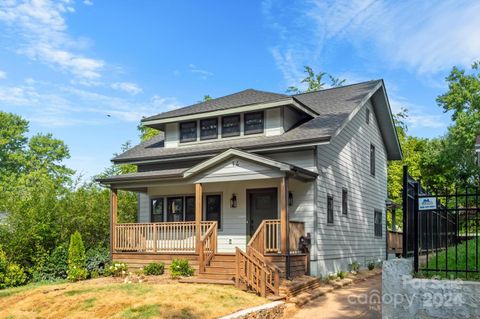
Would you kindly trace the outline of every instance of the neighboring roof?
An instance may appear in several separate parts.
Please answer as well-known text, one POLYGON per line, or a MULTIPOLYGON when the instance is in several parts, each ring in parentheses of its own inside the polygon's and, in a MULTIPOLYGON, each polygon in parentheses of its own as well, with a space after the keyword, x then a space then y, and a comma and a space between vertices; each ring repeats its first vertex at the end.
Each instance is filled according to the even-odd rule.
POLYGON ((194 104, 189 106, 166 112, 142 119, 142 122, 160 119, 175 117, 186 115, 202 113, 227 109, 246 105, 257 104, 276 101, 289 98, 289 95, 261 91, 252 89, 248 89, 243 91, 229 95, 194 104))
POLYGON ((242 97, 251 95, 255 97, 251 100, 260 101, 262 96, 265 102, 275 98, 289 98, 300 104, 306 106, 319 114, 308 121, 280 135, 272 136, 257 136, 248 138, 217 140, 211 142, 165 149, 163 134, 155 137, 134 147, 122 154, 115 157, 112 161, 119 163, 143 161, 201 155, 214 155, 231 148, 246 150, 256 150, 265 148, 327 142, 341 130, 351 117, 355 110, 367 100, 373 96, 381 107, 377 107, 375 111, 380 115, 382 120, 380 124, 383 135, 390 137, 386 142, 389 159, 401 159, 401 152, 383 84, 383 80, 374 80, 366 82, 301 94, 294 95, 290 97, 285 95, 252 90, 248 90, 174 111, 163 113, 155 116, 173 116, 171 112, 178 112, 175 116, 189 114, 194 110, 198 112, 207 112, 215 107, 220 108, 231 108, 247 100, 242 97), (218 101, 223 101, 227 105, 220 105, 218 101), (207 104, 214 101, 216 104, 207 104))
POLYGON ((224 161, 230 158, 235 157, 243 158, 253 162, 279 169, 279 170, 287 173, 297 178, 305 180, 314 180, 318 175, 316 172, 310 171, 297 166, 279 161, 268 157, 250 153, 235 149, 229 149, 221 153, 200 163, 189 168, 171 169, 143 172, 131 173, 103 178, 98 179, 96 180, 104 184, 116 184, 128 182, 140 182, 146 180, 152 181, 156 179, 185 179, 195 175, 203 171, 207 170, 224 161))

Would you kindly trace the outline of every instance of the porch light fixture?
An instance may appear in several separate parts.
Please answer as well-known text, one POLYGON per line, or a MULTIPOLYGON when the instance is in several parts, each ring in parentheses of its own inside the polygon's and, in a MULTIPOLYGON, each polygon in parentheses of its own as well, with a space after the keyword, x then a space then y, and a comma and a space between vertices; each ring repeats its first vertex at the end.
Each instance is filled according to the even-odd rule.
POLYGON ((235 193, 233 193, 231 198, 230 200, 231 208, 236 208, 237 206, 237 198, 235 193))
POLYGON ((294 193, 290 192, 288 194, 288 206, 292 206, 293 204, 293 194, 294 193))

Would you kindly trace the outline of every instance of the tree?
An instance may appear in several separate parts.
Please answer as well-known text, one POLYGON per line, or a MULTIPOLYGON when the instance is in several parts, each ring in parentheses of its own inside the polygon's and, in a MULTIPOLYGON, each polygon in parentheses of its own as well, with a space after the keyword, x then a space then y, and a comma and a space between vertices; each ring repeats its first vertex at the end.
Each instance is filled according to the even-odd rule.
POLYGON ((68 275, 67 279, 71 281, 76 281, 86 279, 87 275, 86 264, 85 250, 82 239, 81 234, 77 231, 71 235, 69 247, 68 252, 68 275))
POLYGON ((307 88, 304 92, 295 86, 291 86, 287 88, 286 92, 292 94, 298 94, 306 92, 318 91, 324 88, 325 84, 326 83, 322 82, 324 77, 327 76, 329 77, 331 87, 337 87, 342 85, 347 81, 344 79, 340 80, 340 79, 333 76, 325 72, 321 72, 315 73, 312 68, 308 66, 304 66, 304 71, 307 75, 301 82, 307 84, 307 88))

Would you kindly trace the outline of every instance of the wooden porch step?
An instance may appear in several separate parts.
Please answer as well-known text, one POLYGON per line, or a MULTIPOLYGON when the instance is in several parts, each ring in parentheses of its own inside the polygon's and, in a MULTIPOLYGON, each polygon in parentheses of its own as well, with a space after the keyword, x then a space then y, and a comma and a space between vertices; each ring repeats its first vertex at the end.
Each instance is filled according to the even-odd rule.
POLYGON ((218 273, 200 273, 202 274, 198 274, 198 278, 201 279, 205 279, 224 280, 233 280, 234 278, 234 274, 218 273))
POLYGON ((207 266, 206 269, 206 273, 214 273, 212 274, 218 273, 235 275, 236 270, 235 267, 231 268, 232 267, 221 267, 207 266))
POLYGON ((211 279, 200 278, 196 277, 198 278, 187 278, 179 280, 180 283, 185 283, 204 284, 210 284, 229 285, 235 285, 235 284, 234 280, 211 279))
POLYGON ((235 261, 235 254, 223 253, 217 253, 213 258, 212 262, 213 261, 217 261, 232 262, 234 263, 235 261))
POLYGON ((212 260, 210 263, 209 267, 221 267, 225 268, 234 269, 235 271, 236 265, 235 261, 222 261, 212 260))

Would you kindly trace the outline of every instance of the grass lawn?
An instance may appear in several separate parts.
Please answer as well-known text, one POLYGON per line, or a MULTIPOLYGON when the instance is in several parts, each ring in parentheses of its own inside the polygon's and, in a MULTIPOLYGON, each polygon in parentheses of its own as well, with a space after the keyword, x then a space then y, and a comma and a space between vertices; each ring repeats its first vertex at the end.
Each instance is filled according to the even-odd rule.
POLYGON ((65 283, 42 285, 32 285, 0 291, 0 318, 118 318, 216 318, 249 307, 267 303, 268 301, 253 294, 244 292, 232 286, 185 284, 170 280, 142 283, 125 284, 118 279, 110 278, 102 278, 75 283, 65 283))
MULTIPOLYGON (((438 253, 438 269, 446 269, 448 264, 448 270, 465 270, 467 266, 467 245, 465 241, 457 246, 458 263, 456 262, 455 253, 455 246, 448 248, 448 251, 442 251, 438 253), (446 259, 448 254, 448 260, 446 259)), ((461 273, 449 272, 448 275, 444 272, 440 272, 436 273, 432 272, 421 272, 421 274, 429 277, 434 275, 443 278, 456 278, 476 280, 480 280, 480 273, 470 273, 466 276, 465 272, 461 273)), ((468 270, 476 270, 476 259, 475 255, 476 245, 476 240, 474 239, 468 241, 468 270)), ((434 253, 433 255, 429 256, 429 268, 436 268, 436 258, 434 253)), ((479 241, 479 248, 477 252, 479 263, 478 265, 480 270, 480 238, 479 241)), ((425 268, 427 264, 422 264, 420 268, 425 268)))

